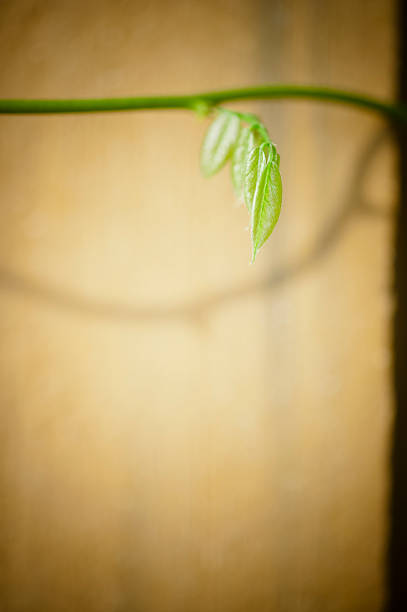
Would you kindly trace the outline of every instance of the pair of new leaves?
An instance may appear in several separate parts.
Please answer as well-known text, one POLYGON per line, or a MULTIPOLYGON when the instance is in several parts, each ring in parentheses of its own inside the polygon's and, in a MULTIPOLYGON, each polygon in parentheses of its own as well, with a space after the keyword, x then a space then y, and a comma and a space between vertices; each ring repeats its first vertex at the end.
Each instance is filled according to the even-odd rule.
POLYGON ((201 168, 204 175, 208 177, 216 173, 230 158, 233 185, 238 198, 244 201, 249 211, 251 222, 251 233, 253 248, 253 262, 257 252, 271 234, 278 220, 281 208, 282 194, 282 187, 279 169, 279 156, 274 145, 266 138, 267 133, 264 127, 257 122, 250 121, 251 125, 245 127, 242 122, 242 116, 229 111, 221 110, 207 131, 201 150, 201 168))

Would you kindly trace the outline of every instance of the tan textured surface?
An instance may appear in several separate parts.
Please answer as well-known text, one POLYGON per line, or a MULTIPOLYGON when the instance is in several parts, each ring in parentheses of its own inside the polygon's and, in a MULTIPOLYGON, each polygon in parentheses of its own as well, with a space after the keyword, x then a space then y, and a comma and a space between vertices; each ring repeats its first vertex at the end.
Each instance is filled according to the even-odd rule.
MULTIPOLYGON (((246 211, 235 207, 227 171, 206 182, 199 174, 197 160, 205 123, 186 113, 171 112, 71 117, 1 117, 0 148, 1 218, 0 251, 0 364, 1 438, 0 609, 7 611, 165 612, 379 611, 384 594, 388 442, 391 411, 389 329, 392 309, 389 288, 395 180, 392 144, 380 120, 349 110, 302 103, 240 104, 263 115, 281 152, 285 207, 271 244, 260 253, 257 266, 250 266, 246 211)), ((346 86, 385 96, 393 95, 394 21, 392 2, 314 1, 47 2, 19 0, 0 4, 0 96, 30 97, 171 93, 283 80, 346 86)))

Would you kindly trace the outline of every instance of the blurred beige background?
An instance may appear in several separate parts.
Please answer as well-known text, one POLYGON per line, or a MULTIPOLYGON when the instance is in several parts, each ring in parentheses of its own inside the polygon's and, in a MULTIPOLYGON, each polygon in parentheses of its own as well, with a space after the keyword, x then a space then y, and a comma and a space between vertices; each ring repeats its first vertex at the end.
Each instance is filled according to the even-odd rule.
MULTIPOLYGON (((252 267, 246 211, 236 206, 228 171, 204 181, 198 167, 199 149, 207 123, 184 111, 127 113, 96 116, 0 117, 1 222, 0 239, 0 609, 9 612, 31 611, 146 612, 379 611, 384 600, 392 402, 390 336, 392 301, 389 291, 396 184, 394 145, 382 120, 351 109, 300 102, 263 102, 231 105, 261 114, 280 150, 284 190, 283 211, 275 233, 252 267)), ((391 99, 395 89, 395 13, 393 2, 337 0, 81 1, 3 0, 0 5, 0 96, 5 97, 72 97, 174 93, 284 81, 348 87, 391 99)))

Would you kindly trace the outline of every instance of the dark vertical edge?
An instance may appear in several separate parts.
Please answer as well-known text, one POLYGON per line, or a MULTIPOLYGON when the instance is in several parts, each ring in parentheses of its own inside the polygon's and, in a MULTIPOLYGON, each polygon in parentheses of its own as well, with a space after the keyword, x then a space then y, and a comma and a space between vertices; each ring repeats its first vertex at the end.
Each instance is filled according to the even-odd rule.
MULTIPOLYGON (((390 505, 390 530, 388 564, 388 599, 386 607, 387 612, 407 611, 407 129, 398 127, 400 189, 399 204, 396 225, 394 275, 394 292, 396 303, 393 327, 395 411, 393 429, 393 445, 391 461, 392 477, 392 487, 390 505)), ((398 0, 399 57, 398 82, 399 101, 407 103, 407 3, 403 0, 398 0)))

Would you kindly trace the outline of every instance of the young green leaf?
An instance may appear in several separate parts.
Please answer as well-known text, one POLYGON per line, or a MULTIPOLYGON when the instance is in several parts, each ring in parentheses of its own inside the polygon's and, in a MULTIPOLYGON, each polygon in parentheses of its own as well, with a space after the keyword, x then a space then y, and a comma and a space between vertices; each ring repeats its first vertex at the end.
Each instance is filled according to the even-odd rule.
POLYGON ((257 252, 265 242, 272 232, 278 220, 280 214, 282 198, 282 187, 281 178, 278 166, 275 162, 270 161, 264 169, 258 179, 253 203, 251 220, 252 228, 253 260, 254 262, 257 252))
POLYGON ((204 176, 209 177, 221 169, 231 154, 238 137, 240 128, 240 119, 232 113, 220 112, 209 128, 204 139, 201 151, 201 168, 204 176))
POLYGON ((236 195, 239 199, 243 199, 243 193, 245 173, 246 164, 249 154, 256 144, 256 139, 255 135, 251 129, 247 127, 241 129, 235 148, 232 155, 231 164, 231 168, 232 180, 236 195))
POLYGON ((244 200, 248 209, 251 214, 257 185, 266 165, 266 158, 262 148, 257 146, 249 153, 246 164, 244 175, 244 200))

